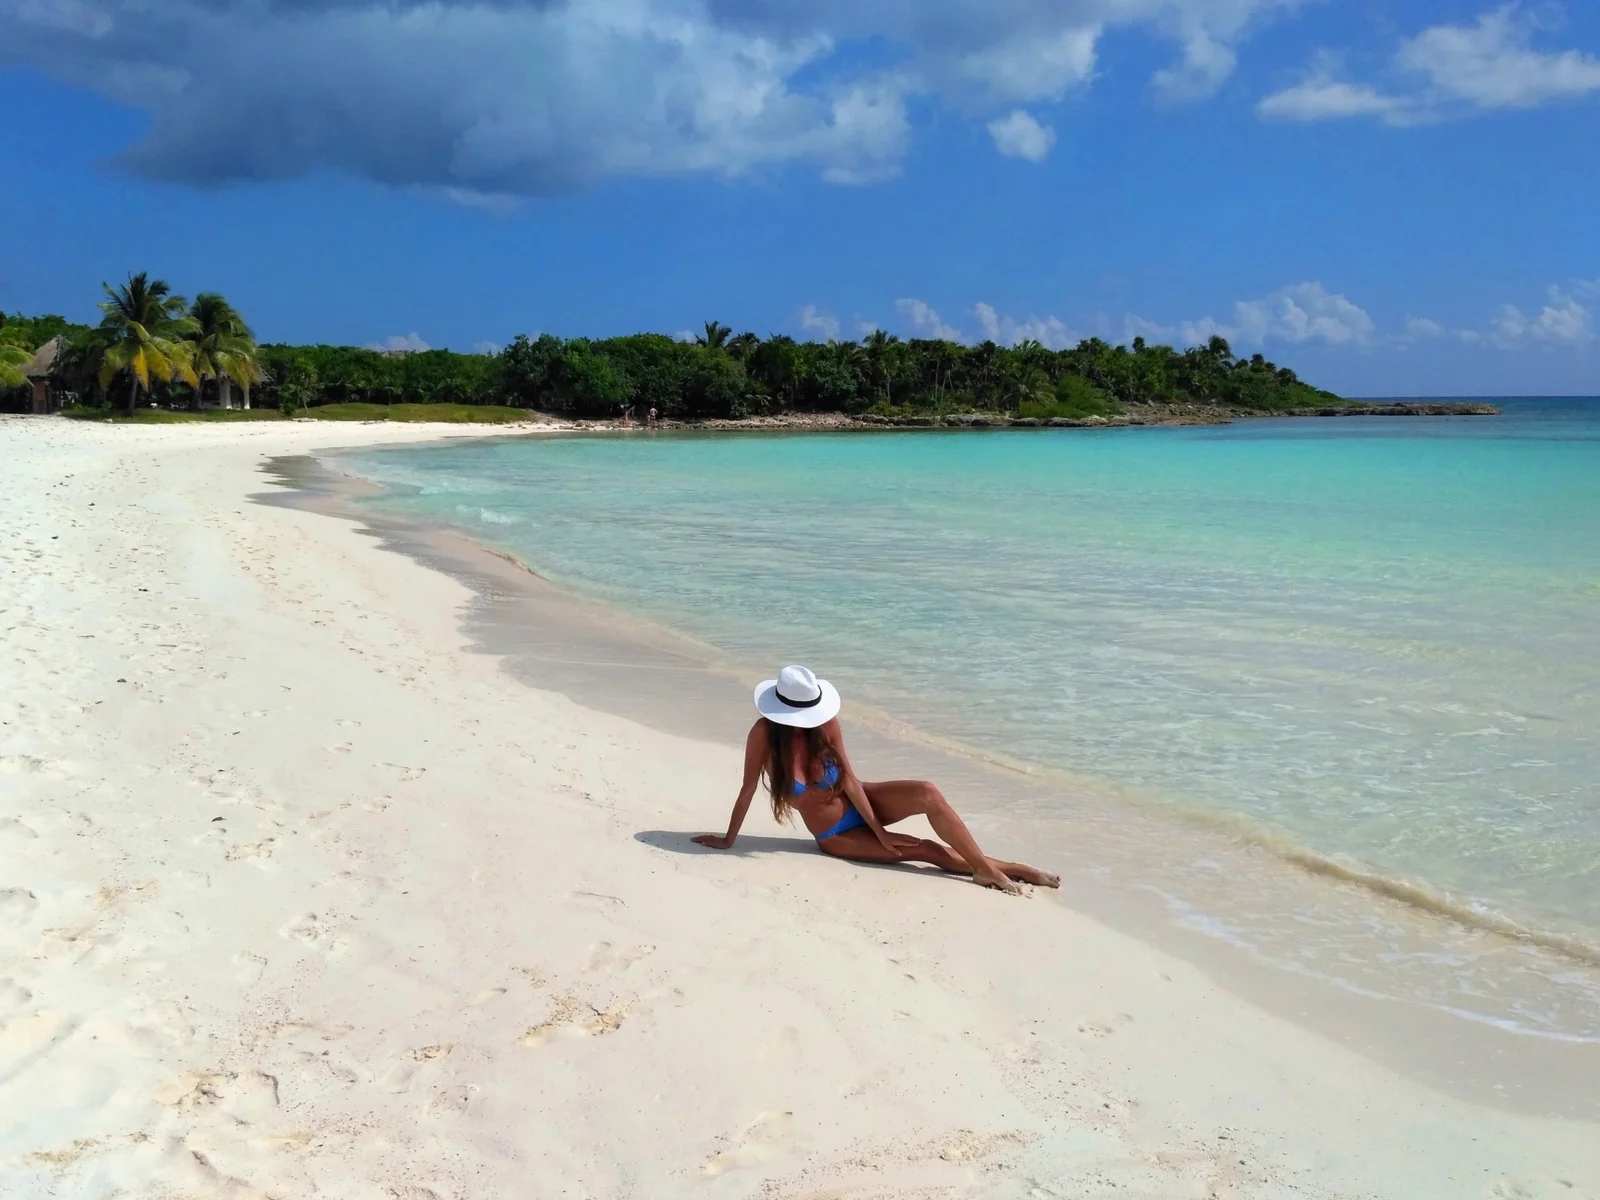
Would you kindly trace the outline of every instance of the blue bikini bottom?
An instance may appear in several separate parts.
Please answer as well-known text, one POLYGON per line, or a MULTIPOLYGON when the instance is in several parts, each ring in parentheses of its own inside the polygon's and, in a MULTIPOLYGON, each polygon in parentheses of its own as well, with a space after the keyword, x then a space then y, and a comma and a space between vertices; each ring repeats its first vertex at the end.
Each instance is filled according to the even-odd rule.
POLYGON ((868 823, 855 808, 847 803, 847 807, 845 813, 835 824, 825 831, 815 835, 817 841, 821 842, 860 827, 866 827, 868 823))

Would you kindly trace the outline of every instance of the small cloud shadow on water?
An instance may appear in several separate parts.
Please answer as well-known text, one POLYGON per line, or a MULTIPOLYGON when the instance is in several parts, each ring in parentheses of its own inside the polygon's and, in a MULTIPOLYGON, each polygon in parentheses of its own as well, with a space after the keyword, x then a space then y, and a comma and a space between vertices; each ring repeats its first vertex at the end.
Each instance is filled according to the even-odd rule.
POLYGON ((697 844, 691 839, 708 831, 643 830, 633 834, 635 840, 656 848, 687 854, 704 855, 742 856, 779 853, 818 853, 815 842, 808 839, 741 835, 731 849, 719 850, 697 844))

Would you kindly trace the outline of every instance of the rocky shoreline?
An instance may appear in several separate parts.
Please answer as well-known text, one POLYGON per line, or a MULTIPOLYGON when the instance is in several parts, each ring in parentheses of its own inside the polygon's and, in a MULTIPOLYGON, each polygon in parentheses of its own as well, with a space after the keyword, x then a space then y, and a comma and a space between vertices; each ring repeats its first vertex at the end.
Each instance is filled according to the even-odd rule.
MULTIPOLYGON (((1496 416, 1501 411, 1491 404, 1472 402, 1403 402, 1351 403, 1271 412, 1211 405, 1130 405, 1125 413, 1110 417, 1066 418, 1023 418, 994 413, 921 414, 889 417, 874 414, 798 413, 737 419, 661 420, 654 428, 681 430, 774 430, 819 431, 950 428, 963 429, 996 428, 1109 428, 1113 427, 1227 424, 1237 420, 1272 418, 1399 416, 1496 416)), ((611 430, 621 428, 615 421, 558 421, 570 427, 611 430)))

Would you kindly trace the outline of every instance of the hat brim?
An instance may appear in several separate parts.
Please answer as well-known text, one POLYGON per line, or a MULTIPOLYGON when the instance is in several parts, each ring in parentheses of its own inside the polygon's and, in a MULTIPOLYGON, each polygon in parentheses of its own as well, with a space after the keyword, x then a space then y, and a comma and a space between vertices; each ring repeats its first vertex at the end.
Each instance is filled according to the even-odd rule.
POLYGON ((823 725, 839 714, 842 703, 839 691, 826 680, 817 680, 821 695, 819 702, 812 707, 798 708, 787 705, 776 695, 776 679, 762 682, 754 690, 754 704, 762 716, 777 723, 799 728, 813 728, 823 725))

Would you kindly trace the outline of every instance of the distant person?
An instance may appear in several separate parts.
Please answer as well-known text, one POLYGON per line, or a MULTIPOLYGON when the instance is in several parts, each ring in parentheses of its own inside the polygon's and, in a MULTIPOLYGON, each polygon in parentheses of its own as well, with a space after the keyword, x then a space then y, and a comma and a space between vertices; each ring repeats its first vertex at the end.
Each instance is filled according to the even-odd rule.
POLYGON ((648 411, 647 418, 648 425, 654 427, 657 423, 658 415, 656 407, 651 406, 648 411))
POLYGON ((754 698, 759 717, 747 735, 743 780, 725 835, 701 834, 692 840, 715 849, 732 848, 759 783, 765 777, 775 818, 781 822, 797 810, 822 852, 838 857, 878 863, 925 862, 951 873, 971 875, 978 884, 1013 893, 1020 891, 1014 880, 1052 888, 1059 886, 1059 877, 1026 865, 986 857, 959 816, 931 782, 905 780, 874 783, 859 781, 845 752, 838 714, 842 703, 836 689, 803 666, 789 666, 756 688, 754 698), (943 842, 888 832, 884 827, 922 813, 943 842))

